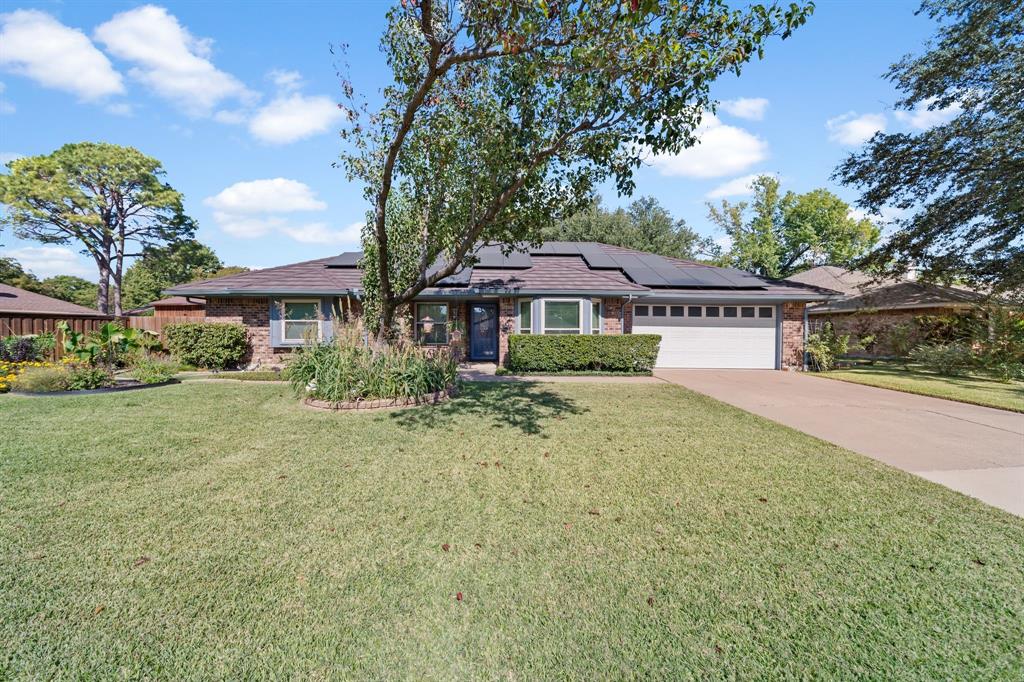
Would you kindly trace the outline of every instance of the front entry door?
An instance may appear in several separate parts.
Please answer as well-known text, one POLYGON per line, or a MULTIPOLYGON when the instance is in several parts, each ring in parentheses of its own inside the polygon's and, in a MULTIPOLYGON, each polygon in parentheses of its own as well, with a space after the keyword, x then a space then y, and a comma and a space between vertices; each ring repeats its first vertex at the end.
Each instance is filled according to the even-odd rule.
POLYGON ((469 322, 469 358, 475 360, 497 360, 498 342, 498 312, 496 303, 470 303, 469 322))

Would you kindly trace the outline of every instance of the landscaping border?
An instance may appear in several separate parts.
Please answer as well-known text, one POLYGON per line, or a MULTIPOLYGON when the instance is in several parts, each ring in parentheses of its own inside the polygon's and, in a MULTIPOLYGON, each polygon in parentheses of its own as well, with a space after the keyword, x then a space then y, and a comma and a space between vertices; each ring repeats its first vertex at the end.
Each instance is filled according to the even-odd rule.
POLYGON ((311 398, 304 399, 303 403, 311 408, 332 411, 366 411, 386 409, 394 409, 426 405, 433 405, 442 403, 457 395, 458 391, 457 387, 453 385, 443 390, 419 396, 396 398, 385 398, 349 401, 328 401, 311 398))
POLYGON ((159 387, 180 383, 180 380, 172 378, 168 381, 154 384, 120 382, 127 385, 117 386, 113 386, 95 389, 60 391, 48 392, 33 392, 9 391, 7 395, 11 395, 36 398, 43 397, 85 395, 122 392, 159 387))

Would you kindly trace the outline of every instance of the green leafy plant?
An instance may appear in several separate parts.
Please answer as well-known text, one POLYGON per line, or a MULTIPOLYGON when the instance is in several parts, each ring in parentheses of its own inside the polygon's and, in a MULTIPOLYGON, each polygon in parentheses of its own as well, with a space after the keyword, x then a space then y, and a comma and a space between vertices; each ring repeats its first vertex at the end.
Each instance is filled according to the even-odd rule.
POLYGON ((81 365, 79 366, 71 366, 66 373, 64 390, 91 390, 111 386, 114 382, 113 374, 105 368, 81 365))
POLYGON ((911 324, 905 323, 899 323, 889 328, 885 333, 885 340, 889 347, 896 356, 900 358, 906 359, 916 343, 917 337, 916 330, 911 324))
POLYGON ((241 324, 227 323, 181 323, 166 326, 164 330, 169 350, 175 359, 186 364, 203 368, 221 370, 237 366, 247 354, 249 346, 245 327, 241 324))
POLYGON ((917 346, 910 353, 911 360, 925 368, 939 374, 952 376, 966 374, 976 367, 976 358, 970 346, 965 343, 930 343, 917 346))
POLYGON ((661 336, 651 334, 630 334, 623 335, 513 335, 509 337, 508 369, 514 372, 565 372, 596 371, 638 373, 649 373, 653 368, 657 358, 661 336))
POLYGON ((837 358, 844 356, 849 350, 849 334, 836 334, 832 322, 825 322, 819 331, 809 334, 806 341, 805 348, 809 362, 809 366, 812 371, 828 371, 834 368, 837 358))
POLYGON ((46 358, 55 347, 55 336, 51 333, 44 333, 39 335, 10 336, 0 339, 0 361, 13 362, 25 362, 40 361, 46 358))
POLYGON ((165 383, 171 380, 178 371, 178 364, 146 356, 142 356, 136 360, 129 374, 133 378, 144 384, 158 384, 165 383))

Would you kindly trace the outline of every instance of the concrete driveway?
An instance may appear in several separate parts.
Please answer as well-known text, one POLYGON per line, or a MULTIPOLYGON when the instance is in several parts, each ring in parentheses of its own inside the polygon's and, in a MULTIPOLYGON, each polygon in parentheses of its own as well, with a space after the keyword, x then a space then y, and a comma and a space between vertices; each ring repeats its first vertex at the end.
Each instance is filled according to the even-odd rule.
POLYGON ((683 386, 941 484, 1024 517, 1024 414, 1016 413, 789 372, 754 370, 656 370, 656 377, 683 386))

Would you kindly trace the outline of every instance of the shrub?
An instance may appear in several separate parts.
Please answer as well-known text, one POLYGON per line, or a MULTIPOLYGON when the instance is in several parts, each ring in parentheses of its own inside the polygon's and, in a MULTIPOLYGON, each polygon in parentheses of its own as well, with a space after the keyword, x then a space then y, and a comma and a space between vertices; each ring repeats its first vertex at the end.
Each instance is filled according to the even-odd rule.
POLYGON ((69 366, 66 374, 64 390, 89 390, 111 386, 114 382, 112 374, 105 368, 80 365, 78 366, 69 366))
POLYGON ((17 336, 9 336, 0 340, 0 361, 13 362, 30 362, 43 360, 53 349, 55 345, 55 337, 51 332, 37 335, 17 336))
POLYGON ((248 349, 248 344, 245 327, 241 324, 213 323, 181 323, 168 325, 164 330, 171 353, 180 362, 203 368, 220 370, 237 366, 245 356, 248 349))
POLYGON ((653 334, 627 334, 623 335, 513 335, 509 337, 508 368, 514 372, 556 372, 589 371, 624 372, 634 373, 651 371, 656 363, 661 336, 653 334))
POLYGON ((12 390, 31 393, 41 393, 56 392, 66 390, 69 369, 64 366, 36 366, 26 368, 17 375, 11 386, 12 390))
POLYGON ((373 346, 360 342, 361 334, 351 329, 359 326, 357 321, 339 332, 333 342, 315 343, 296 350, 288 365, 287 376, 297 394, 334 402, 369 399, 407 398, 427 395, 450 387, 458 382, 458 364, 447 349, 424 349, 400 341, 390 345, 373 346))
POLYGON ((837 358, 846 355, 849 349, 849 335, 837 335, 831 322, 826 321, 819 331, 809 334, 806 341, 805 348, 808 355, 810 369, 814 371, 830 371, 834 366, 837 358))
POLYGON ((156 384, 165 383, 171 380, 178 371, 178 367, 176 363, 166 361, 145 356, 140 356, 135 359, 134 365, 129 375, 144 384, 156 384))
POLYGON ((910 352, 910 359, 927 369, 943 375, 958 375, 967 373, 976 366, 976 359, 970 346, 964 343, 933 343, 919 345, 910 352))

